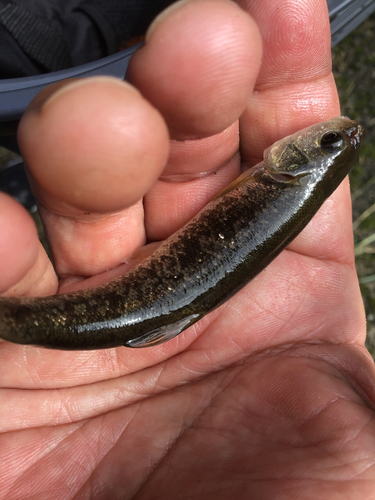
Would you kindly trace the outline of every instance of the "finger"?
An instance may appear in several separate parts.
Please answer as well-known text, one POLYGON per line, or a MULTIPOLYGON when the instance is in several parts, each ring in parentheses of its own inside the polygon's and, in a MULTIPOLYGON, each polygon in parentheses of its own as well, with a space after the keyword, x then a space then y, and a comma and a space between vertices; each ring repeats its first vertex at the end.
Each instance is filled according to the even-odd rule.
MULTIPOLYGON (((263 150, 278 139, 309 125, 340 114, 337 92, 331 70, 330 28, 326 1, 305 0, 297 4, 287 1, 275 2, 271 0, 259 1, 238 0, 239 4, 255 18, 263 37, 264 49, 263 63, 254 92, 240 121, 241 145, 241 154, 247 164, 252 165, 261 160, 263 150)), ((295 251, 315 257, 353 263, 352 237, 350 207, 347 181, 345 181, 298 238, 289 247, 295 251)))
POLYGON ((73 216, 80 216, 85 211, 104 213, 117 211, 138 201, 150 187, 161 172, 167 156, 167 133, 161 115, 131 86, 114 78, 98 77, 90 79, 71 80, 44 99, 39 98, 29 108, 20 124, 19 135, 20 146, 32 175, 39 200, 47 207, 57 213, 60 200, 64 216, 69 208, 73 216), (149 176, 141 174, 146 165, 149 176), (39 136, 44 139, 41 147, 39 136))
POLYGON ((220 132, 232 124, 242 112, 246 105, 254 80, 254 73, 249 67, 256 65, 258 70, 260 57, 259 50, 259 33, 252 19, 234 4, 226 0, 184 0, 174 4, 163 12, 151 25, 146 36, 146 44, 135 56, 130 63, 128 73, 132 82, 163 115, 174 138, 205 137, 220 132))
POLYGON ((32 219, 25 209, 15 201, 4 193, 0 193, 0 232, 1 236, 0 245, 0 293, 8 295, 23 295, 27 294, 42 295, 56 292, 57 284, 56 277, 48 258, 39 241, 35 225, 32 219))
POLYGON ((241 119, 241 133, 245 139, 241 145, 241 152, 245 161, 255 163, 261 160, 264 149, 277 140, 311 124, 339 114, 339 106, 337 92, 331 70, 330 28, 326 1, 304 0, 297 4, 284 0, 276 3, 271 0, 261 1, 238 0, 239 5, 252 15, 257 23, 263 38, 263 61, 254 92, 241 119))
POLYGON ((161 116, 137 91, 119 80, 107 78, 95 78, 70 82, 50 95, 33 103, 23 118, 19 130, 19 143, 28 168, 33 189, 38 201, 57 269, 59 275, 91 275, 115 266, 127 255, 144 243, 143 206, 136 203, 153 184, 165 165, 169 149, 167 129, 161 116))
POLYGON ((173 138, 181 140, 171 142, 171 153, 166 170, 145 199, 147 233, 150 240, 165 238, 188 220, 208 202, 210 198, 240 174, 239 141, 237 121, 249 99, 258 74, 262 51, 259 31, 251 17, 233 3, 225 0, 188 1, 177 2, 154 21, 148 32, 144 48, 137 52, 130 63, 128 75, 131 81, 164 116, 173 138))

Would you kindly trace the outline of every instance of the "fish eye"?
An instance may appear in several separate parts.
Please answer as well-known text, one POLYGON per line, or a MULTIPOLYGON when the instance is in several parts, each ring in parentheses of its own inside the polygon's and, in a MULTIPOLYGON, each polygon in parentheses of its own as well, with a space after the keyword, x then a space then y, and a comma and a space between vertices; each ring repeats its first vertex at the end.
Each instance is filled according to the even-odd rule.
POLYGON ((339 151, 344 143, 344 141, 343 137, 341 133, 331 131, 324 134, 323 135, 321 139, 321 147, 325 150, 329 152, 332 152, 339 151))

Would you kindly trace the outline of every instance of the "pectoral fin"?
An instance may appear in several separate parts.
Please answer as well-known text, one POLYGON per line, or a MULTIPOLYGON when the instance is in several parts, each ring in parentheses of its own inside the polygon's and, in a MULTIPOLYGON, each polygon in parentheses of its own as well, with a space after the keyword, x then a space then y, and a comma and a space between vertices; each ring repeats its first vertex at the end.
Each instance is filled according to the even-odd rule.
POLYGON ((196 322, 200 314, 193 314, 189 316, 171 324, 165 325, 149 332, 134 339, 130 340, 123 345, 126 347, 138 348, 145 347, 149 347, 157 345, 167 341, 175 337, 189 326, 196 322))
POLYGON ((236 179, 222 190, 213 197, 212 200, 213 200, 217 199, 231 191, 237 188, 242 184, 250 182, 249 176, 250 178, 253 173, 253 169, 251 168, 244 172, 236 179))

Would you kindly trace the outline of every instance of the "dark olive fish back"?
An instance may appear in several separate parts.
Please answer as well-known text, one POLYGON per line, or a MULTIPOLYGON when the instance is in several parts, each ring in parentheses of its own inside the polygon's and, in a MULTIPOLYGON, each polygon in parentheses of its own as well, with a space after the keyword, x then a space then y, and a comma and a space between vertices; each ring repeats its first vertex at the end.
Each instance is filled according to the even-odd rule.
POLYGON ((306 225, 324 201, 341 182, 357 158, 359 145, 363 135, 363 127, 346 118, 340 117, 327 122, 313 126, 278 142, 266 151, 264 162, 251 169, 215 198, 187 224, 163 243, 153 254, 123 277, 97 288, 69 294, 38 298, 0 298, 0 337, 13 342, 62 349, 95 349, 119 346, 142 347, 154 345, 172 338, 230 298, 269 264, 306 225))

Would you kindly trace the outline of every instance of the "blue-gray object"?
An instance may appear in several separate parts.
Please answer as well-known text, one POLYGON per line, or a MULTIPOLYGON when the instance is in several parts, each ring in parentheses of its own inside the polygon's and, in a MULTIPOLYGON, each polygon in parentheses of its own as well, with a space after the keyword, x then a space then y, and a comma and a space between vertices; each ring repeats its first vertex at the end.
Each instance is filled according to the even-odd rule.
POLYGON ((19 120, 30 102, 44 87, 61 80, 68 78, 74 78, 98 75, 109 75, 123 79, 131 56, 140 45, 137 45, 113 55, 100 59, 100 60, 65 70, 53 72, 37 76, 0 80, 0 121, 4 122, 9 121, 19 120))
POLYGON ((375 11, 375 0, 327 0, 330 18, 332 43, 332 47, 338 43, 375 11))

